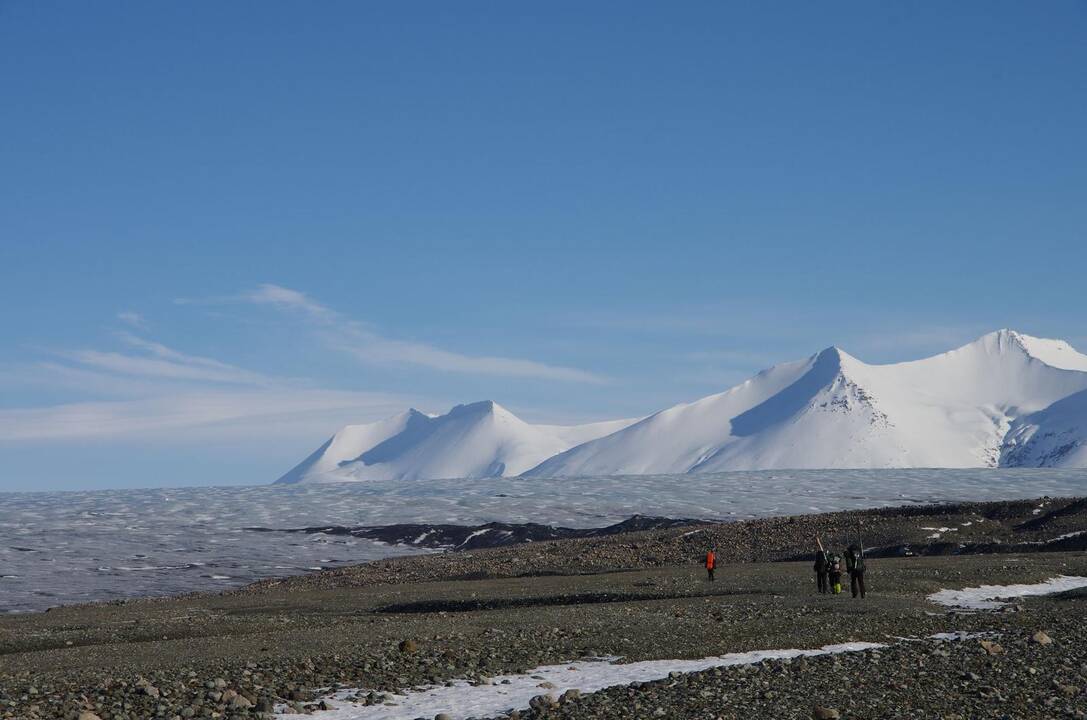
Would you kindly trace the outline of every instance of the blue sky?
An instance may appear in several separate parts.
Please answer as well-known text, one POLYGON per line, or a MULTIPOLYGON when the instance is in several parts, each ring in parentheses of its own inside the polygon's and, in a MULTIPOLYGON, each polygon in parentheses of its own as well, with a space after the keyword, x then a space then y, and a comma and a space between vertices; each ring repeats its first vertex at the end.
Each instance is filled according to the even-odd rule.
POLYGON ((270 482, 344 422, 377 419, 411 403, 430 410, 491 397, 529 420, 570 421, 637 415, 724 389, 763 367, 836 344, 868 362, 895 361, 941 351, 1005 325, 1087 348, 1087 133, 1087 6, 1083 3, 566 3, 55 2, 8 0, 0 9, 0 490, 270 482))

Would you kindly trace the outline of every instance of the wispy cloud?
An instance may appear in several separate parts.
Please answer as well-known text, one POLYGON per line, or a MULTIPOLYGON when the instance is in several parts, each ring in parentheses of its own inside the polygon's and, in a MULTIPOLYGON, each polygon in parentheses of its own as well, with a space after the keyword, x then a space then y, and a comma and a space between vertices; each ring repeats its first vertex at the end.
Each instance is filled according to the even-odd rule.
POLYGON ((329 324, 343 321, 338 313, 314 300, 302 292, 273 284, 262 284, 255 290, 241 296, 252 303, 271 305, 278 308, 301 312, 320 322, 329 324))
POLYGON ((273 376, 249 370, 211 358, 192 355, 126 331, 115 334, 128 351, 81 350, 52 352, 54 359, 4 370, 1 383, 18 387, 41 386, 91 400, 70 401, 42 407, 0 408, 0 442, 95 439, 112 440, 153 439, 158 441, 188 443, 240 438, 295 439, 301 435, 323 435, 348 422, 366 422, 382 418, 418 403, 417 399, 382 393, 318 388, 308 381, 273 376))
POLYGON ((150 341, 123 331, 117 335, 124 343, 144 354, 129 354, 91 350, 62 351, 58 355, 82 367, 128 376, 174 380, 185 380, 244 385, 269 385, 275 383, 275 379, 261 373, 253 372, 212 359, 183 353, 156 342, 150 341))
POLYGON ((132 311, 123 311, 116 314, 116 318, 126 325, 141 330, 145 330, 148 326, 144 317, 139 313, 132 311))
POLYGON ((447 350, 425 343, 393 339, 382 336, 365 323, 347 317, 315 300, 302 292, 276 285, 265 284, 241 297, 252 303, 271 306, 283 311, 298 313, 315 322, 317 335, 326 346, 349 354, 362 362, 380 365, 409 364, 441 371, 470 374, 493 375, 588 383, 603 383, 609 381, 606 377, 580 369, 530 360, 493 356, 468 355, 447 350))
POLYGON ((0 442, 89 439, 151 439, 170 442, 192 442, 198 440, 225 440, 261 436, 270 441, 273 436, 291 438, 298 432, 329 433, 335 429, 331 424, 347 422, 364 422, 386 417, 404 408, 404 399, 382 394, 297 388, 277 388, 262 391, 216 392, 191 392, 121 400, 67 403, 39 408, 0 409, 0 442))

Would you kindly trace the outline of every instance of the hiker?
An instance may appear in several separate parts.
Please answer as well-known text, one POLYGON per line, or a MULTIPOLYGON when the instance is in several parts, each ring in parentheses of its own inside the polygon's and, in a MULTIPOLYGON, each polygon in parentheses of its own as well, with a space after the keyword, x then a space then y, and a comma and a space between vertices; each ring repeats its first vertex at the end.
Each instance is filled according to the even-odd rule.
POLYGON ((828 560, 828 570, 830 589, 833 594, 841 594, 842 561, 841 558, 837 553, 830 553, 828 560))
POLYGON ((708 581, 713 582, 714 580, 714 574, 716 563, 714 551, 711 548, 707 553, 705 559, 705 565, 708 575, 708 581))
POLYGON ((820 594, 826 594, 828 591, 828 581, 829 555, 827 551, 823 549, 820 542, 820 546, 815 556, 814 569, 817 581, 817 589, 820 594))
POLYGON ((846 568, 850 576, 852 597, 856 599, 859 595, 862 599, 866 597, 866 591, 864 579, 865 568, 863 549, 857 544, 851 544, 846 552, 846 568))

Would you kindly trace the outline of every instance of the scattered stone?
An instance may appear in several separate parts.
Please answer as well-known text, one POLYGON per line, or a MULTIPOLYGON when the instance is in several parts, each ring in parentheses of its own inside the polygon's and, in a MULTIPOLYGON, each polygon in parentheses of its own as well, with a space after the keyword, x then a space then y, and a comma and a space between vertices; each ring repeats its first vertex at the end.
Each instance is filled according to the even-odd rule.
POLYGON ((1050 645, 1053 641, 1047 633, 1043 631, 1038 631, 1032 635, 1032 641, 1040 645, 1050 645))
POLYGON ((815 706, 812 712, 812 716, 813 720, 839 720, 841 716, 840 711, 834 708, 830 708, 821 706, 815 706))

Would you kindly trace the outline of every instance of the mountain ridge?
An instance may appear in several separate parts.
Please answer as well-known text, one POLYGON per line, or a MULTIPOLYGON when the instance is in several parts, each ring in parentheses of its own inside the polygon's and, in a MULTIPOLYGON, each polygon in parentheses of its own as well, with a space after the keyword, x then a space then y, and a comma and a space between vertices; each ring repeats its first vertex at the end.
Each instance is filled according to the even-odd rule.
POLYGON ((277 483, 353 480, 412 480, 443 477, 619 475, 818 468, 1053 466, 1087 468, 1087 357, 1062 340, 1049 340, 1003 328, 946 352, 922 359, 870 366, 834 344, 802 360, 777 364, 722 392, 663 409, 645 417, 577 426, 531 425, 491 400, 456 406, 443 416, 413 410, 370 425, 345 427, 277 483))

